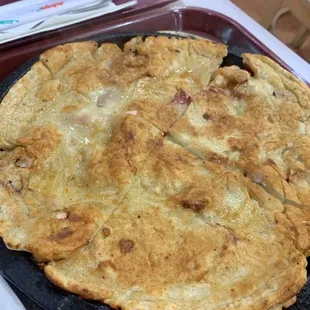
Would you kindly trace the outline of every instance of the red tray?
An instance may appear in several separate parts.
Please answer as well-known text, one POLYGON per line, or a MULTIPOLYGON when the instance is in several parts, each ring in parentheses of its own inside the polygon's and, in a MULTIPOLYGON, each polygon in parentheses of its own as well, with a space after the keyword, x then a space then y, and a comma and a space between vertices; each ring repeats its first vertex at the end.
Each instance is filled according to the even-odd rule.
MULTIPOLYGON (((227 44, 230 54, 240 56, 243 52, 258 53, 266 55, 270 57, 292 72, 296 74, 291 68, 242 26, 233 20, 221 14, 209 10, 190 7, 183 7, 171 0, 139 0, 137 6, 121 13, 112 14, 58 30, 51 31, 47 33, 40 34, 5 44, 0 46, 0 82, 26 61, 38 55, 43 51, 51 47, 65 42, 84 39, 93 36, 97 36, 103 33, 135 32, 152 32, 164 30, 180 31, 198 35, 227 44)), ((27 270, 31 271, 34 267, 23 268, 21 255, 25 256, 24 263, 31 264, 28 254, 17 252, 10 252, 6 263, 11 265, 11 258, 14 254, 14 259, 22 266, 20 278, 33 279, 33 272, 27 274, 27 270)), ((307 284, 299 297, 298 302, 290 309, 309 309, 310 288, 307 284)), ((38 290, 49 294, 48 286, 38 285, 43 281, 47 281, 42 273, 37 272, 38 281, 29 286, 33 291, 34 297, 38 290)), ((6 278, 9 279, 16 270, 15 266, 7 271, 6 278)), ((82 309, 94 309, 96 305, 88 304, 82 309)), ((0 252, 7 251, 0 239, 0 252)), ((54 288, 58 294, 63 294, 67 299, 67 293, 54 288)), ((126 0, 115 0, 116 5, 126 0)), ((109 309, 103 305, 99 309, 109 309)), ((4 255, 0 258, 4 261, 4 255)))
MULTIPOLYGON (((31 58, 38 55, 43 51, 53 46, 74 40, 80 40, 103 33, 128 32, 134 31, 151 32, 163 30, 180 31, 191 33, 222 42, 228 45, 230 53, 240 56, 243 52, 258 53, 269 56, 284 67, 298 76, 298 73, 290 67, 267 47, 250 33, 242 26, 233 20, 223 15, 210 10, 191 7, 183 7, 171 0, 159 0, 155 1, 147 0, 140 0, 135 7, 121 13, 116 13, 94 19, 58 30, 54 30, 46 33, 36 35, 16 41, 7 43, 0 46, 0 82, 9 74, 26 61, 31 58)), ((126 0, 114 0, 116 4, 122 3, 126 0)), ((310 81, 306 81, 309 85, 310 81)))

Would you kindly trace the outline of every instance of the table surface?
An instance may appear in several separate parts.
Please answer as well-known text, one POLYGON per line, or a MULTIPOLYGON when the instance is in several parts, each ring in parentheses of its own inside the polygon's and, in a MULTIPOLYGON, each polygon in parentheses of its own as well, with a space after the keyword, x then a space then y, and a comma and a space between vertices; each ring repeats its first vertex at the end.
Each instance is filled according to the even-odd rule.
MULTIPOLYGON (((222 13, 237 21, 250 31, 257 38, 274 52, 299 74, 305 78, 306 80, 310 82, 310 65, 276 38, 245 13, 228 0, 182 0, 183 4, 187 6, 192 6, 206 8, 222 13)), ((25 310, 22 304, 8 285, 0 276, 0 310, 25 310)), ((33 310, 32 306, 26 305, 27 301, 23 297, 23 293, 18 295, 23 299, 28 310, 33 310)), ((15 1, 5 0, 0 0, 0 6, 15 1)), ((140 4, 146 0, 139 0, 140 4)), ((118 2, 123 2, 122 0, 118 2)), ((149 0, 145 2, 150 2, 149 0)))

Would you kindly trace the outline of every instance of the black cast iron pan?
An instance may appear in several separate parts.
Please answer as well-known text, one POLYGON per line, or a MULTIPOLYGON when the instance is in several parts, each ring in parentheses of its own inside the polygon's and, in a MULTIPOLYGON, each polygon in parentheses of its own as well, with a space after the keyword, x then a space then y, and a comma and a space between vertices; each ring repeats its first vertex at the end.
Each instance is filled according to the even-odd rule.
MULTIPOLYGON (((8 250, 0 237, 0 274, 9 282, 28 310, 39 310, 43 309, 48 310, 112 310, 109 306, 92 301, 84 300, 57 287, 45 278, 44 274, 39 268, 32 259, 29 253, 8 250)), ((83 40, 94 40, 100 43, 107 42, 111 42, 116 44, 122 48, 127 41, 134 37, 139 35, 143 36, 154 35, 156 36, 164 34, 139 32, 137 33, 104 34, 100 36, 86 38, 83 40)), ((0 86, 0 103, 11 87, 23 76, 28 72, 31 67, 39 58, 34 58, 24 64, 6 78, 0 86)), ((229 55, 225 57, 221 66, 225 66, 236 65, 244 69, 241 57, 242 53, 247 52, 256 53, 252 50, 240 49, 237 47, 228 47, 229 55)), ((289 310, 310 310, 310 276, 308 277, 308 281, 298 296, 297 301, 289 310)), ((165 35, 177 37, 183 37, 183 34, 165 34, 165 35)), ((307 273, 310 275, 310 268, 307 273)))

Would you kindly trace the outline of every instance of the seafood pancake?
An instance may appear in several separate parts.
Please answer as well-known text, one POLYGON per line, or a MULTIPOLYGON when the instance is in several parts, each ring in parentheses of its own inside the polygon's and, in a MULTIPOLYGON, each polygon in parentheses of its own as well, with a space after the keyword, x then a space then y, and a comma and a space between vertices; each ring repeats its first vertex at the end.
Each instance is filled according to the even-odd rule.
MULTIPOLYGON (((114 130, 111 141, 105 146, 95 148, 86 163, 83 153, 72 154, 69 147, 70 143, 57 132, 57 142, 49 151, 47 138, 53 129, 37 128, 31 134, 19 139, 21 146, 11 151, 0 153, 1 181, 1 189, 0 193, 1 209, 0 218, 1 222, 0 231, 7 246, 13 249, 31 251, 38 261, 48 261, 66 257, 79 247, 89 242, 97 231, 108 218, 120 202, 131 185, 133 177, 154 146, 161 141, 162 133, 154 126, 136 116, 128 115, 120 125, 114 130)), ((51 137, 50 145, 54 141, 51 137)))
POLYGON ((37 261, 48 261, 66 257, 81 246, 88 243, 122 200, 132 182, 132 178, 140 168, 149 153, 161 139, 163 134, 157 127, 167 130, 182 114, 188 106, 179 94, 189 97, 185 91, 191 93, 208 84, 212 74, 227 53, 225 45, 214 44, 206 40, 175 39, 147 37, 144 41, 140 38, 135 38, 126 44, 123 51, 115 44, 106 43, 100 46, 94 41, 65 44, 44 52, 28 73, 11 88, 0 105, 1 116, 4 121, 0 122, 0 233, 9 248, 32 252, 37 261), (190 72, 191 68, 196 68, 195 72, 190 72))
POLYGON ((295 295, 306 280, 306 259, 295 247, 289 227, 277 223, 277 218, 284 210, 282 204, 239 172, 226 170, 222 167, 202 161, 172 142, 165 141, 150 154, 127 195, 116 211, 103 226, 91 243, 78 251, 70 258, 57 262, 50 263, 45 269, 46 276, 58 286, 87 298, 103 301, 114 307, 121 307, 125 309, 183 309, 188 306, 197 309, 277 309, 292 304, 295 295))
POLYGON ((70 43, 47 50, 32 67, 9 91, 0 105, 2 120, 0 124, 0 235, 10 249, 31 252, 37 262, 45 262, 45 274, 53 283, 84 298, 93 299, 124 309, 232 309, 279 310, 294 303, 297 294, 306 281, 306 257, 310 252, 310 218, 308 192, 308 143, 309 89, 300 81, 266 57, 246 54, 243 59, 253 75, 237 67, 219 67, 227 53, 226 46, 201 39, 180 39, 160 37, 132 38, 121 50, 116 44, 105 43, 99 46, 94 41, 70 43))
POLYGON ((192 98, 192 103, 182 118, 174 124, 169 133, 172 140, 180 144, 198 156, 228 167, 236 167, 251 179, 286 204, 291 204, 309 209, 310 196, 310 125, 309 121, 310 111, 310 90, 306 85, 266 57, 257 55, 244 54, 244 64, 253 71, 253 76, 248 72, 235 66, 218 69, 213 75, 210 85, 192 98))

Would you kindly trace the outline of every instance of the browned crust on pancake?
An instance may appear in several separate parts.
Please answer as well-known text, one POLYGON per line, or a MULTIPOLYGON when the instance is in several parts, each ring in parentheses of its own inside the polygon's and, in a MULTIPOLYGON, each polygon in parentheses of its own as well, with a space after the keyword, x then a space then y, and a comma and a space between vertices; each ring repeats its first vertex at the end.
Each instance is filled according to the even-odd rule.
POLYGON ((118 128, 113 132, 111 141, 105 150, 99 150, 94 152, 87 166, 87 171, 91 179, 91 182, 96 182, 96 184, 111 184, 122 187, 130 182, 134 174, 140 169, 142 164, 151 150, 162 140, 162 133, 149 123, 138 117, 139 116, 128 115, 118 128))
POLYGON ((24 136, 18 139, 17 138, 17 143, 25 148, 29 156, 33 157, 37 159, 43 159, 48 156, 49 156, 51 152, 55 149, 59 142, 61 135, 58 131, 53 128, 35 128, 30 135, 24 136))
POLYGON ((246 53, 242 55, 244 63, 251 69, 256 77, 263 78, 276 88, 284 85, 288 89, 292 91, 298 98, 299 103, 303 108, 310 109, 310 90, 308 86, 294 75, 283 68, 278 64, 269 58, 265 56, 246 53), (272 70, 265 69, 264 66, 268 67, 272 70), (278 74, 278 77, 275 76, 275 73, 278 74))
POLYGON ((210 41, 206 40, 196 40, 186 39, 180 40, 173 38, 169 38, 165 36, 153 37, 149 36, 144 40, 140 37, 135 38, 126 43, 124 49, 124 56, 119 59, 119 61, 112 66, 112 74, 111 79, 119 83, 124 84, 132 82, 141 77, 154 77, 152 78, 166 77, 183 64, 179 61, 186 61, 186 58, 193 55, 210 58, 214 58, 214 61, 218 61, 228 53, 225 46, 221 44, 214 44, 210 41), (177 68, 172 67, 173 60, 177 62, 177 68))
POLYGON ((278 201, 238 172, 226 171, 223 167, 203 162, 180 147, 164 140, 163 144, 150 155, 138 177, 141 181, 133 186, 121 206, 106 224, 113 232, 106 238, 99 234, 85 250, 68 260, 47 266, 45 272, 50 279, 62 287, 86 297, 103 300, 114 307, 120 305, 125 309, 149 308, 178 309, 191 304, 197 309, 204 309, 206 304, 200 303, 199 298, 189 301, 182 297, 175 299, 161 296, 166 292, 183 285, 212 284, 215 309, 227 309, 228 304, 221 306, 220 299, 231 286, 221 285, 222 280, 235 268, 246 266, 247 257, 252 257, 251 262, 258 260, 255 269, 259 268, 262 272, 255 275, 260 281, 254 281, 252 272, 242 281, 236 282, 227 296, 232 299, 230 306, 240 309, 268 309, 276 306, 280 308, 295 296, 306 280, 305 257, 295 248, 289 222, 273 222, 274 210, 279 203, 278 212, 284 211, 278 201), (223 208, 220 198, 237 194, 238 187, 248 206, 236 211, 223 208), (258 215, 268 211, 270 224, 275 227, 274 243, 265 244, 264 237, 260 237, 262 229, 268 229, 258 215), (195 211, 183 207, 184 200, 190 201, 198 197, 210 202, 196 216, 195 211), (254 220, 249 219, 242 211, 247 209, 253 200, 258 202, 261 211, 250 210, 254 220), (91 256, 95 266, 98 261, 98 271, 94 267, 84 268, 83 262, 88 261, 91 256), (130 240, 130 251, 120 251, 120 245, 130 240), (125 292, 136 286, 137 294, 126 297, 125 292), (273 255, 278 258, 270 263, 269 247, 273 249, 273 255), (220 214, 225 226, 215 223, 220 214), (208 257, 211 265, 204 265, 204 259, 208 257), (146 184, 145 178, 151 178, 154 183, 146 184), (183 171, 187 171, 188 178, 181 177, 183 171), (117 228, 126 226, 125 232, 117 228), (157 190, 153 184, 162 187, 157 190), (265 284, 264 275, 269 278, 265 284), (244 192, 246 187, 250 197, 244 192), (91 281, 84 286, 86 279, 91 281), (191 229, 183 234, 187 227, 191 229), (119 292, 115 293, 115 284, 119 292), (165 196, 167 200, 160 203, 165 196), (136 188, 138 194, 133 193, 136 188), (181 185, 177 184, 182 179, 181 185), (68 275, 64 280, 63 275, 68 275), (206 174, 206 168, 210 175, 206 174), (68 266, 74 269, 68 270, 68 266))

